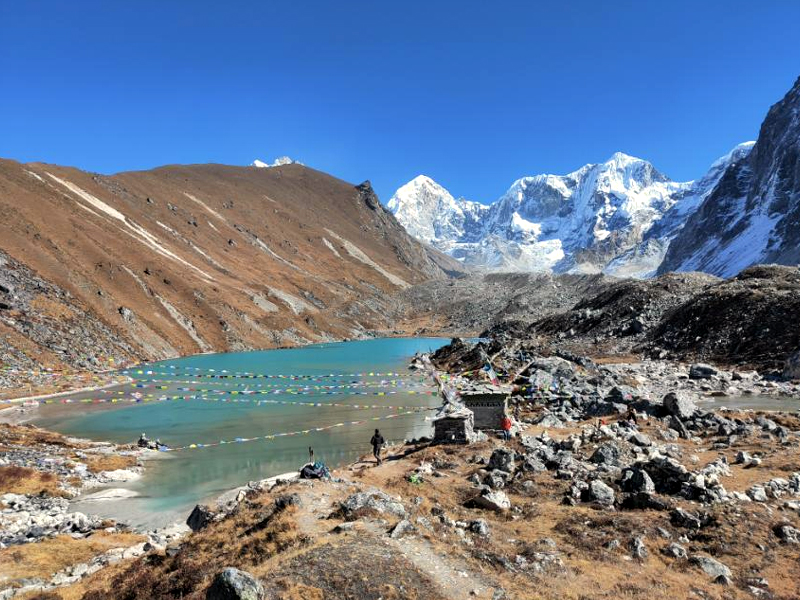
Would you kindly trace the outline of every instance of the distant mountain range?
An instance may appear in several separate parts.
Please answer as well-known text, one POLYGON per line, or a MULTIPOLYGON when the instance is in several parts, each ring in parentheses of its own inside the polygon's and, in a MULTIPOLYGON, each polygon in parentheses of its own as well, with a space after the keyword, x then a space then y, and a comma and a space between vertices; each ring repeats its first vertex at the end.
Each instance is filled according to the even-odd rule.
POLYGON ((761 262, 798 263, 800 256, 800 79, 784 99, 770 109, 757 142, 744 142, 715 162, 701 179, 689 182, 673 182, 645 160, 618 152, 601 164, 590 164, 566 175, 540 175, 518 179, 501 198, 489 205, 454 197, 444 188, 422 174, 397 190, 387 205, 410 234, 472 267, 501 271, 604 272, 611 275, 645 277, 671 270, 698 270, 729 277, 748 265, 761 262))

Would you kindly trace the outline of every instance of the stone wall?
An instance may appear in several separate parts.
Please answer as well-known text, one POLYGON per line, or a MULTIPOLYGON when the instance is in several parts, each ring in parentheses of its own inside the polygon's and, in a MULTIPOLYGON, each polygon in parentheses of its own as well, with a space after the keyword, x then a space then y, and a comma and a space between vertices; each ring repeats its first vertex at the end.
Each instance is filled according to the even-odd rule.
POLYGON ((501 428, 501 421, 506 412, 507 408, 508 394, 495 392, 473 392, 475 393, 464 392, 461 396, 462 401, 467 408, 474 413, 474 427, 478 430, 493 430, 501 428))
POLYGON ((434 444, 448 443, 453 444, 465 444, 474 441, 473 418, 471 413, 468 414, 460 415, 444 416, 434 420, 434 444))

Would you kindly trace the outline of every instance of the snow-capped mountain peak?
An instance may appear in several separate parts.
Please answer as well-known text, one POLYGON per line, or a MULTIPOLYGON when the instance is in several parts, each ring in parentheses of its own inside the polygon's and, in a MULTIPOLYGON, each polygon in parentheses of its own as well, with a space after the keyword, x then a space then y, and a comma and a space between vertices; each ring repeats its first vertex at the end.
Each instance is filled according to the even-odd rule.
POLYGON ((495 203, 486 205, 455 198, 445 188, 426 176, 419 176, 399 188, 387 206, 412 235, 472 266, 500 270, 597 272, 605 269, 622 274, 644 276, 656 270, 670 241, 719 177, 717 172, 751 147, 743 143, 713 165, 711 172, 697 182, 673 182, 647 161, 618 151, 604 162, 588 164, 566 175, 541 174, 517 179, 495 203), (670 215, 661 228, 657 227, 666 215, 670 215))
POLYGON ((455 199, 449 191, 426 175, 419 175, 398 189, 387 204, 388 209, 394 214, 412 236, 429 243, 444 243, 455 238, 462 237, 474 221, 476 216, 485 208, 478 203, 469 201, 462 198, 455 199))
POLYGON ((282 166, 292 164, 302 164, 287 156, 281 156, 276 158, 274 162, 270 164, 265 162, 258 159, 254 160, 251 166, 258 168, 268 168, 282 166))

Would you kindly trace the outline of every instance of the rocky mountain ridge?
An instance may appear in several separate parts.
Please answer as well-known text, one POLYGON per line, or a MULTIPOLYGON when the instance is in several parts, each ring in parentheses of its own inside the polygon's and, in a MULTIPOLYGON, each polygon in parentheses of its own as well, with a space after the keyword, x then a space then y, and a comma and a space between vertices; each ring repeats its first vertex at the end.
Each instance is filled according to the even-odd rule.
POLYGON ((677 236, 667 252, 658 272, 673 270, 700 270, 727 277, 734 275, 747 266, 758 263, 775 263, 794 266, 800 262, 800 77, 782 100, 771 107, 761 127, 758 139, 749 153, 732 162, 697 211, 690 215, 682 232, 677 236))

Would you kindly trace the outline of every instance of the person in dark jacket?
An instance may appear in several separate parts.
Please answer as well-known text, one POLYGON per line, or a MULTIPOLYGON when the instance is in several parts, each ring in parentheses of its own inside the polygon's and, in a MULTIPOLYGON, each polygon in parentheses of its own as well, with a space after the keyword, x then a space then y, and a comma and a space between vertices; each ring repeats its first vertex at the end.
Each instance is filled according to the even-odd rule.
POLYGON ((375 457, 378 465, 382 464, 381 450, 385 443, 385 440, 378 429, 375 429, 375 432, 370 441, 373 448, 373 454, 375 457))

